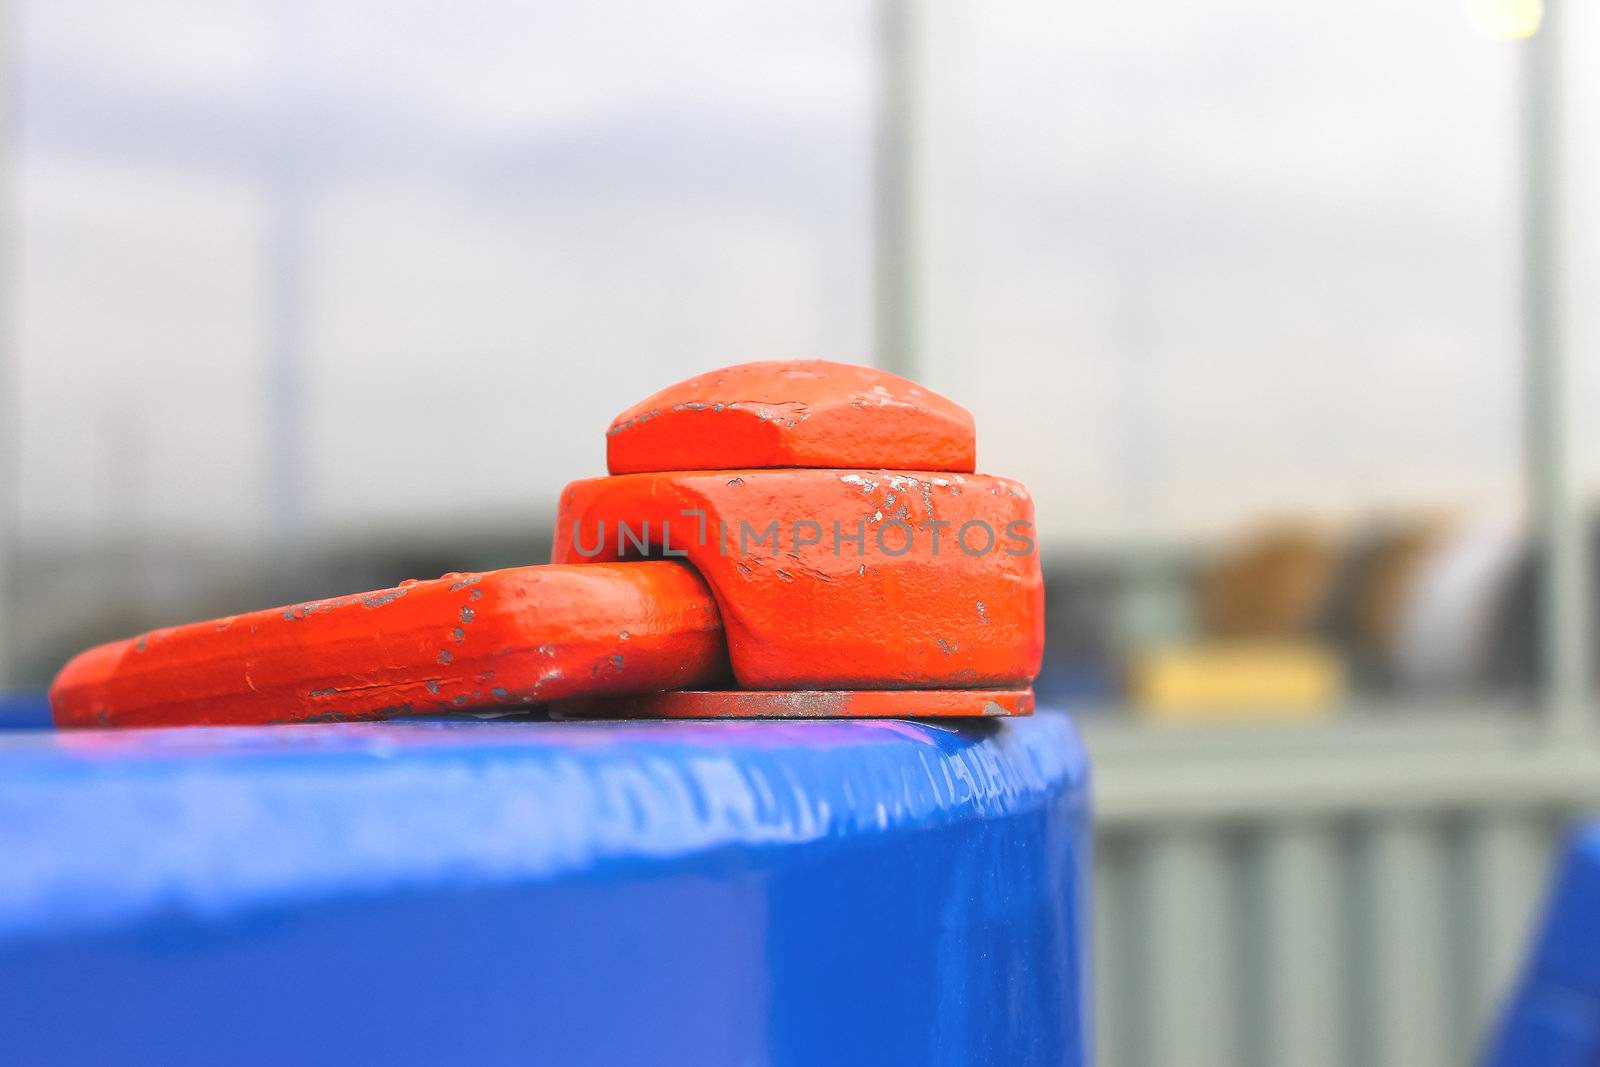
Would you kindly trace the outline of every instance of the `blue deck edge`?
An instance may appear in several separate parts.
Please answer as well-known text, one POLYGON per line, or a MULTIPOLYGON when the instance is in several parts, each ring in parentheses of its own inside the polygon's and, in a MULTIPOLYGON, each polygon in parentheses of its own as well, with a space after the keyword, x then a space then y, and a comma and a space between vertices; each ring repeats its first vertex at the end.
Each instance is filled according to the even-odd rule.
POLYGON ((1032 718, 948 726, 916 722, 437 722, 0 735, 0 1055, 12 1062, 312 1062, 777 1063, 1086 1063, 1089 1052, 1088 898, 1090 853, 1088 764, 1070 719, 1047 711, 1032 718))

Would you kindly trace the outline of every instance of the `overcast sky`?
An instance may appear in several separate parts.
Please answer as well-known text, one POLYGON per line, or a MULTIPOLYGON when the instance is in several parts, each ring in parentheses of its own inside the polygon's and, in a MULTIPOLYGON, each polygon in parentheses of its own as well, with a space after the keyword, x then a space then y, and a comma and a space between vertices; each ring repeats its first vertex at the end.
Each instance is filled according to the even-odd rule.
MULTIPOLYGON (((875 56, 869 7, 858 0, 699 3, 55 2, 22 6, 20 315, 24 536, 145 528, 248 540, 270 535, 273 353, 299 353, 304 385, 295 433, 311 532, 533 520, 548 513, 562 482, 603 470, 603 429, 613 414, 666 383, 716 365, 764 357, 871 359, 871 146, 875 56)), ((981 466, 1029 483, 1053 538, 1096 544, 1134 532, 1179 538, 1229 528, 1263 511, 1303 507, 1341 515, 1389 504, 1507 501, 1518 491, 1517 46, 1476 37, 1456 0, 1162 0, 1108 5, 1029 0, 959 12, 948 218, 962 255, 952 267, 957 396, 978 415, 981 466)), ((1579 71, 1571 86, 1575 114, 1593 120, 1594 75, 1579 71)), ((1592 358, 1578 384, 1600 402, 1592 358)))

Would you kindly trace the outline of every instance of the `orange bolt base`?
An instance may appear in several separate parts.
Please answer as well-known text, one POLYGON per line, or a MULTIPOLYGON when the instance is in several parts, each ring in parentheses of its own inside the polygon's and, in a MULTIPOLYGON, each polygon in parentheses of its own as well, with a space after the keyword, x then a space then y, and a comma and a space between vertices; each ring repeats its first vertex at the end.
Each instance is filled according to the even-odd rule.
POLYGON ((560 716, 574 718, 637 717, 682 719, 711 718, 919 718, 1028 716, 1035 710, 1032 688, 1015 689, 935 690, 770 690, 666 691, 610 698, 562 701, 552 708, 560 716))

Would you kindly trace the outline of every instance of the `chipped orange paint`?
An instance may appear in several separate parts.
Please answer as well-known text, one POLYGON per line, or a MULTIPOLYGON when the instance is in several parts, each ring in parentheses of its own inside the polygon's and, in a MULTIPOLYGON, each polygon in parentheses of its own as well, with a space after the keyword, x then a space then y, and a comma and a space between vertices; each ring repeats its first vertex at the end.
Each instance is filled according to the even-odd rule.
POLYGON ((637 558, 636 537, 653 556, 680 553, 708 582, 721 608, 732 666, 740 687, 748 689, 930 689, 1002 687, 1029 684, 1039 670, 1044 640, 1042 575, 1033 537, 1033 504, 1021 484, 992 476, 897 471, 793 469, 639 474, 574 481, 562 494, 553 559, 560 564, 637 558), (753 540, 775 523, 777 544, 753 540))
POLYGON ((795 467, 860 469, 875 468, 970 473, 975 470, 975 435, 972 417, 964 408, 901 377, 876 369, 825 360, 745 363, 696 376, 659 392, 619 414, 607 432, 607 463, 611 474, 685 470, 716 470, 795 467))
POLYGON ((156 631, 89 650, 66 665, 50 691, 55 722, 65 727, 242 724, 380 719, 525 705, 567 697, 716 684, 726 678, 726 655, 716 607, 704 583, 688 567, 668 562, 614 566, 540 566, 450 576, 365 594, 322 600, 156 631))
POLYGON ((845 364, 810 362, 743 364, 679 383, 618 416, 607 436, 610 477, 574 482, 562 495, 554 565, 464 575, 167 629, 87 651, 65 667, 50 692, 54 716, 62 727, 331 721, 479 711, 567 700, 628 697, 612 711, 668 717, 815 717, 1029 714, 1043 646, 1043 594, 1029 494, 1015 481, 975 474, 973 422, 966 410, 895 375, 845 364))

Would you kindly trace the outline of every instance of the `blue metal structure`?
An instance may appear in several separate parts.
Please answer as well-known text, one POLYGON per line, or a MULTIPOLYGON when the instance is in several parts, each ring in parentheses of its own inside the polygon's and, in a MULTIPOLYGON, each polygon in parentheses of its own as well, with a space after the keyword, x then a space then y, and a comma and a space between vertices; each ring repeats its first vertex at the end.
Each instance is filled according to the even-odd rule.
POLYGON ((1525 972, 1504 1011, 1503 1019, 1484 1060, 1489 1067, 1587 1067, 1600 1063, 1600 823, 1577 829, 1569 839, 1542 922, 1532 945, 1525 972))
POLYGON ((903 721, 677 722, 441 722, 79 733, 17 732, 0 736, 0 1060, 11 1064, 143 1063, 958 1064, 1087 1063, 1089 992, 1086 934, 1089 852, 1087 763, 1067 718, 1045 712, 1033 718, 947 726, 903 721))
POLYGON ((47 696, 44 691, 12 690, 0 690, 0 730, 49 728, 51 724, 50 710, 47 696))

